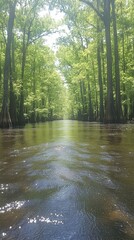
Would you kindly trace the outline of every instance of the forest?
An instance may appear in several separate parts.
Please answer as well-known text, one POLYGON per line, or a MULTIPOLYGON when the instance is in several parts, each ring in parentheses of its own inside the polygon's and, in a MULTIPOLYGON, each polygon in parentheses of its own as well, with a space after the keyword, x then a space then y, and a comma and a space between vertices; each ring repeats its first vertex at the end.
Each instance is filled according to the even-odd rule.
POLYGON ((85 121, 95 121, 105 123, 123 123, 134 120, 134 7, 133 0, 48 0, 0 0, 0 128, 7 128, 19 126, 23 126, 27 123, 32 123, 56 120, 61 119, 69 119, 85 121), (50 46, 50 41, 55 41, 55 48, 50 46))

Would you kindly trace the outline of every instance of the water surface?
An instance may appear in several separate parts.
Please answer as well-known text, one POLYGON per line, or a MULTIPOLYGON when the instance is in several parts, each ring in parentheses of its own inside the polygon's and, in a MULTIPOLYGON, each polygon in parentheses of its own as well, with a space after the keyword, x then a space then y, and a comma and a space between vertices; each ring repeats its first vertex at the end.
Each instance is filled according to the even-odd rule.
POLYGON ((22 129, 0 130, 0 239, 15 240, 118 240, 130 240, 134 239, 134 125, 105 125, 93 123, 72 121, 57 121, 48 123, 33 125, 28 125, 22 129))

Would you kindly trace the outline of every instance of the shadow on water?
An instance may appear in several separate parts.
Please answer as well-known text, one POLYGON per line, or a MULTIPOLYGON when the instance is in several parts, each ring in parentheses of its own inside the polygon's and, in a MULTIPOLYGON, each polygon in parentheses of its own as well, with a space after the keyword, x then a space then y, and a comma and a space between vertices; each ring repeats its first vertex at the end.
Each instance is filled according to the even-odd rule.
POLYGON ((0 239, 15 240, 32 239, 43 240, 70 240, 130 240, 134 239, 134 197, 133 188, 134 152, 133 148, 134 136, 134 126, 130 125, 104 125, 86 122, 68 121, 55 121, 55 122, 33 125, 28 125, 23 129, 17 129, 6 131, 0 131, 0 234, 0 239))

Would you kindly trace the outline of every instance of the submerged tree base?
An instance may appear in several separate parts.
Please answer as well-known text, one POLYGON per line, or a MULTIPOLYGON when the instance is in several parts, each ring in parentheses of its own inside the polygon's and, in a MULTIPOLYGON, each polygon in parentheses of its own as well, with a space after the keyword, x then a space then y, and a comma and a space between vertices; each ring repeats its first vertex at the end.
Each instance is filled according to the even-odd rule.
POLYGON ((2 110, 0 116, 0 127, 3 128, 11 128, 12 127, 12 123, 9 112, 7 104, 6 106, 2 107, 2 110))
POLYGON ((123 124, 127 123, 127 120, 123 119, 117 120, 113 120, 115 121, 106 119, 101 123, 108 124, 123 124))

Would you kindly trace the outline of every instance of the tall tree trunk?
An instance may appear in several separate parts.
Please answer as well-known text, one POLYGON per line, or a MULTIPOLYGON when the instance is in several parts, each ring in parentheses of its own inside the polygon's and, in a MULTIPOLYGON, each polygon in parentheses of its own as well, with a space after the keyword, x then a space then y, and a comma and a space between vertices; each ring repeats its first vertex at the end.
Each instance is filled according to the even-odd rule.
POLYGON ((98 75, 99 89, 100 103, 99 112, 100 110, 99 117, 101 122, 105 121, 104 120, 104 113, 103 98, 103 89, 102 78, 101 63, 100 49, 100 45, 98 42, 97 47, 97 54, 98 68, 98 75))
POLYGON ((23 125, 22 126, 25 124, 24 115, 24 75, 25 71, 26 55, 27 46, 26 41, 26 30, 24 26, 23 36, 22 51, 22 58, 21 73, 21 83, 20 98, 19 113, 18 119, 19 123, 19 125, 23 125))
POLYGON ((112 12, 113 24, 114 40, 114 51, 115 67, 115 73, 116 89, 116 114, 117 120, 115 121, 119 122, 123 121, 123 117, 121 103, 120 86, 120 76, 119 63, 119 59, 118 44, 117 29, 116 22, 115 5, 115 0, 113 0, 111 1, 112 5, 112 12))
MULTIPOLYGON (((125 51, 125 31, 124 24, 122 24, 122 34, 121 32, 122 38, 122 69, 125 76, 126 70, 126 66, 125 51)), ((126 87, 124 81, 123 84, 123 94, 122 99, 124 103, 123 106, 123 116, 124 120, 127 120, 128 118, 128 107, 127 100, 126 87)), ((123 8, 121 3, 121 16, 123 16, 124 9, 123 8)))
MULTIPOLYGON (((100 31, 100 25, 98 17, 97 20, 97 34, 98 32, 97 41, 97 54, 98 70, 98 78, 99 88, 100 104, 99 111, 100 111, 99 115, 99 119, 102 123, 104 120, 104 113, 103 98, 103 90, 102 75, 102 71, 101 56, 101 46, 100 31)), ((97 8, 99 12, 99 0, 97 0, 97 8)))
POLYGON ((96 77, 96 73, 93 59, 92 62, 93 76, 94 85, 95 93, 95 105, 94 116, 94 120, 98 120, 98 99, 97 86, 96 77))
POLYGON ((93 107, 92 101, 91 90, 89 78, 89 76, 87 76, 88 82, 88 99, 89 103, 88 110, 88 119, 90 122, 94 121, 93 107))
POLYGON ((36 77, 35 73, 36 67, 35 61, 35 57, 34 55, 33 64, 33 70, 32 68, 33 74, 33 93, 34 97, 32 107, 31 122, 34 123, 36 122, 36 114, 35 110, 36 106, 36 102, 35 98, 36 94, 36 77))
MULTIPOLYGON (((0 53, 0 92, 1 94, 2 86, 2 58, 0 53)), ((2 43, 0 43, 0 50, 2 53, 2 43)), ((0 100, 1 102, 1 98, 0 100)))
MULTIPOLYGON (((31 33, 31 29, 33 22, 35 18, 35 11, 33 15, 33 16, 30 21, 28 25, 27 26, 27 22, 26 21, 24 27, 23 31, 23 35, 22 52, 22 58, 21 75, 21 82, 20 99, 19 114, 18 118, 19 122, 19 125, 25 125, 24 110, 24 82, 25 68, 26 60, 27 50, 30 43, 29 44, 31 33)), ((33 10, 34 12, 37 5, 38 1, 38 0, 37 0, 34 6, 33 10)))
POLYGON ((81 108, 82 116, 82 120, 87 120, 87 115, 86 100, 86 91, 85 86, 83 81, 82 80, 79 82, 80 90, 80 98, 81 100, 80 101, 82 105, 82 110, 81 108))
POLYGON ((16 96, 14 92, 13 86, 13 82, 16 80, 15 65, 14 53, 15 53, 14 35, 13 34, 12 41, 12 62, 10 68, 10 101, 9 110, 12 121, 12 125, 15 126, 18 124, 17 117, 17 111, 16 96))
POLYGON ((4 75, 3 92, 3 98, 2 109, 1 113, 0 126, 3 128, 8 128, 12 126, 12 122, 10 117, 9 108, 8 94, 9 90, 9 84, 10 74, 11 58, 10 53, 11 51, 12 35, 14 23, 15 15, 16 2, 18 1, 13 1, 15 2, 10 2, 9 9, 9 15, 7 31, 7 39, 5 55, 4 71, 4 75))
POLYGON ((111 43, 110 26, 110 0, 105 0, 104 3, 104 16, 105 34, 106 40, 107 62, 107 91, 106 108, 106 113, 105 120, 107 123, 111 123, 116 122, 116 118, 114 104, 113 91, 113 87, 112 70, 112 58, 111 43))

